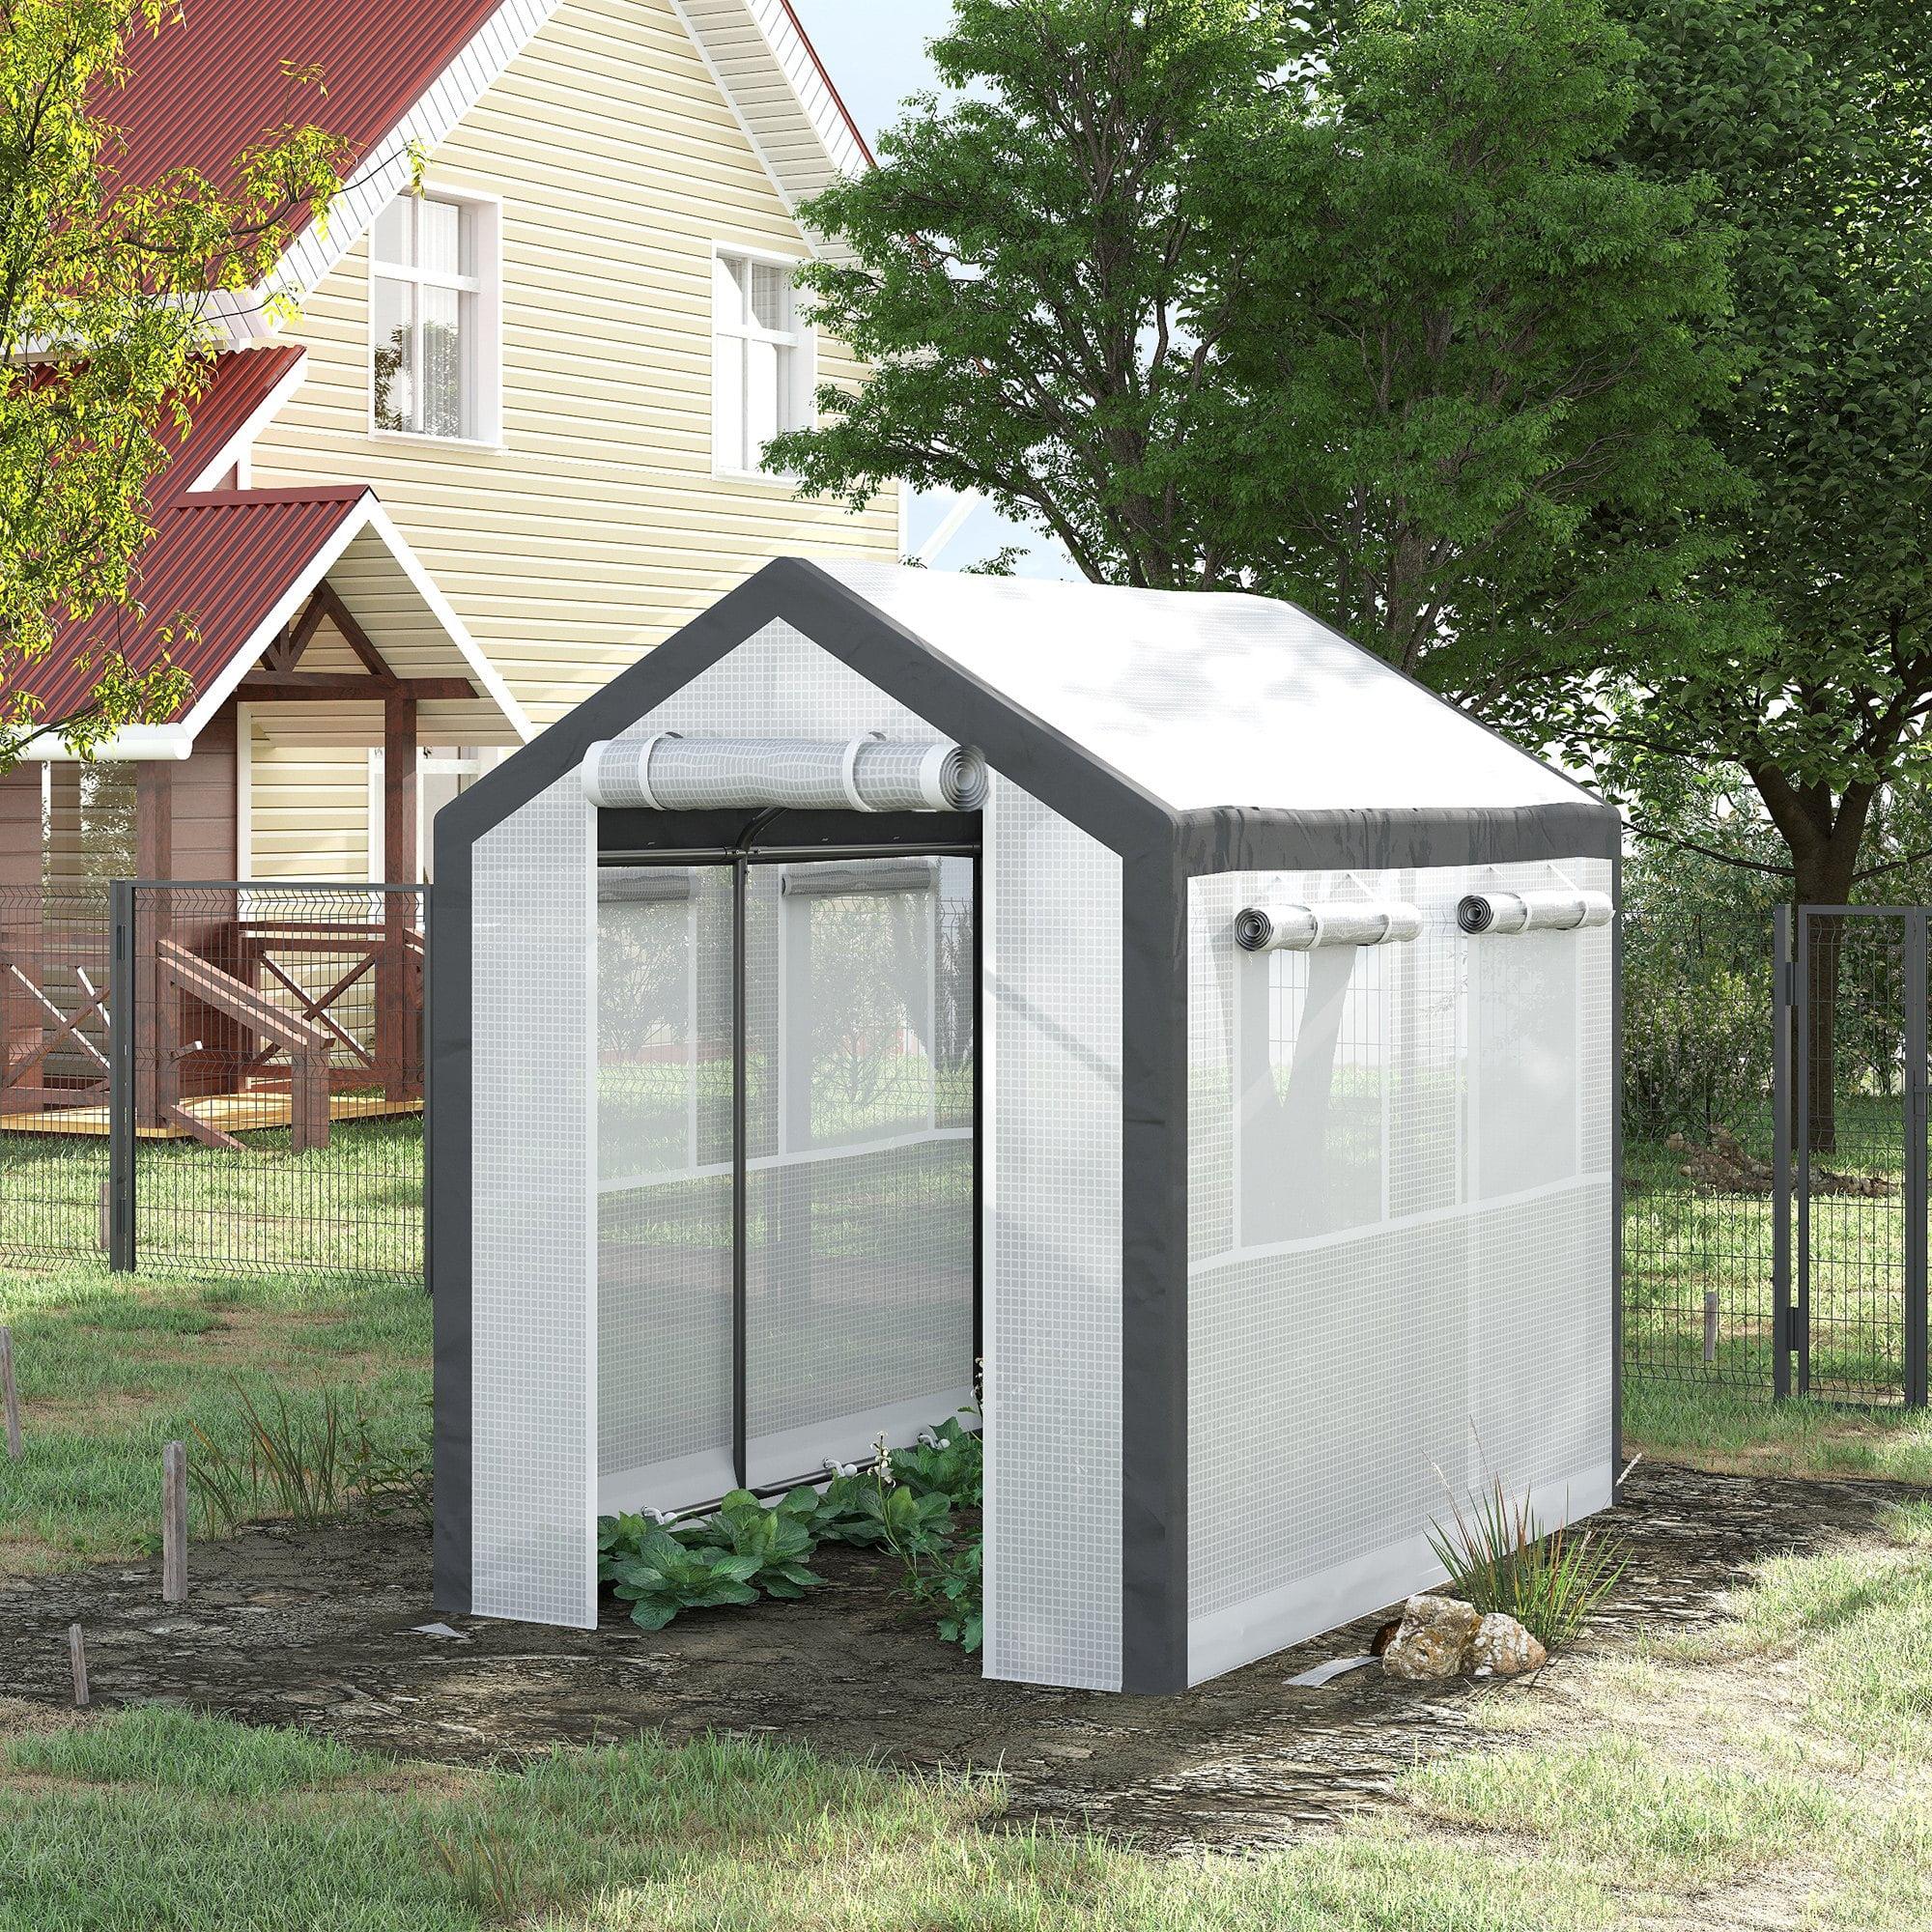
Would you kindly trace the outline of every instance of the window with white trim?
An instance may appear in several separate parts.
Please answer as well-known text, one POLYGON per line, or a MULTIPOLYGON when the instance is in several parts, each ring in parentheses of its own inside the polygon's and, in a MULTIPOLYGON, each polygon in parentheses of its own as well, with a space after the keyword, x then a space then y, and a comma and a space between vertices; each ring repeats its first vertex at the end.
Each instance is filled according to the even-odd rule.
POLYGON ((495 441, 499 359, 497 339, 497 210, 494 204, 406 192, 388 205, 376 221, 371 245, 371 421, 377 431, 477 441, 495 441))
POLYGON ((813 379, 810 331, 799 319, 792 262, 721 249, 714 256, 714 356, 713 468, 721 473, 757 473, 765 446, 776 434, 808 424, 813 379))

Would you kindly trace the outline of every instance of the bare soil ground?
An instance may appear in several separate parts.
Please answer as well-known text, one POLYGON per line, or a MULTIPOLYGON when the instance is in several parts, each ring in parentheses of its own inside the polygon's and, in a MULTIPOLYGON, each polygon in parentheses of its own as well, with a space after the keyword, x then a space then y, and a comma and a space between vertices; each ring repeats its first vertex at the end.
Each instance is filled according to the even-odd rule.
POLYGON ((1503 1687, 1403 1685, 1369 1667, 1312 1690, 1286 1681, 1318 1662, 1366 1650, 1379 1616, 1166 1700, 1047 1690, 987 1681, 893 1597, 890 1569, 872 1555, 828 1548, 817 1560, 829 1582, 803 1602, 688 1615, 658 1634, 639 1632, 611 1600, 595 1633, 454 1618, 458 1639, 417 1633, 440 1616, 431 1602, 426 1534, 361 1524, 304 1533, 269 1525, 192 1549, 188 1605, 160 1603, 158 1564, 116 1564, 0 1585, 0 1706, 69 1704, 68 1625, 83 1624, 97 1704, 166 1697, 253 1721, 302 1725, 366 1748, 454 1762, 482 1762, 656 1729, 678 1741, 712 1731, 799 1739, 827 1753, 912 1767, 1004 1770, 1016 1814, 1082 1821, 1159 1850, 1252 1848, 1293 1840, 1387 1797, 1401 1772, 1442 1753, 1484 1747, 1480 1699, 1563 1695, 1564 1673, 1589 1649, 1616 1648, 1634 1629, 1705 1624, 1720 1614, 1722 1594, 1765 1556, 1814 1553, 1869 1533, 1883 1505, 1924 1492, 1905 1486, 1719 1475, 1644 1463, 1603 1525, 1628 1540, 1634 1560, 1584 1644, 1533 1679, 1503 1687))

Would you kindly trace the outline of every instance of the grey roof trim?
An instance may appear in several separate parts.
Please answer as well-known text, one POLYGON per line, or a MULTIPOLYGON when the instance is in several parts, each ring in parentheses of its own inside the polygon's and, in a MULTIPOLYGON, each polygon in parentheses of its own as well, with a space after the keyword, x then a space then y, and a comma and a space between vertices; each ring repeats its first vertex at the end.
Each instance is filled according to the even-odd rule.
POLYGON ((592 742, 613 738, 776 619, 789 622, 835 659, 961 741, 978 746, 997 771, 1112 850, 1125 851, 1143 843, 1150 828, 1171 836, 1177 817, 1164 803, 1051 724, 1016 704, 810 561, 783 557, 769 563, 444 808, 438 822, 468 841, 474 840, 579 766, 592 742))
POLYGON ((1179 837, 1187 874, 1275 869, 1394 869, 1600 857, 1615 860, 1622 853, 1623 822, 1612 807, 1581 798, 1575 803, 1501 808, 1467 807, 1392 810, 1273 810, 1223 808, 1181 814, 1179 837))

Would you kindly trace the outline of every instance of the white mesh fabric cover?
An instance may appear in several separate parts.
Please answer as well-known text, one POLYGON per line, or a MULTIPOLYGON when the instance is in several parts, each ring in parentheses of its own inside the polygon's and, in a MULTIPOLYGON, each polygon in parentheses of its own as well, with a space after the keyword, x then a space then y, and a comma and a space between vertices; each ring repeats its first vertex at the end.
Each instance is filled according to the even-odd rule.
POLYGON ((596 922, 593 818, 574 773, 478 839, 472 854, 471 1432, 472 1435, 472 1607, 480 1614, 586 1628, 596 1623, 595 1512, 597 1341, 594 1287, 597 1143, 594 1087, 596 922))
MULTIPOLYGON (((988 1390, 987 1675, 1085 1688, 1120 1685, 1121 873, 1118 858, 996 774, 983 819, 982 917, 989 1006, 982 1013, 984 1283, 988 1390)), ((496 834, 507 843, 492 917, 517 923, 516 946, 486 969, 479 913, 474 1193, 477 1605, 574 1624, 594 1610, 595 1514, 600 1447, 615 1476, 644 1445, 642 1408, 605 1436, 596 1410, 649 1381, 660 1319, 636 1295, 625 1304, 648 1319, 592 1322, 592 1285, 606 1261, 622 1276, 639 1224, 596 1211, 595 998, 583 966, 595 956, 595 825, 574 772, 496 834), (511 1407, 514 1429, 485 1417, 484 1389, 511 1407), (507 835, 526 827, 512 869, 507 835), (545 1565, 569 1580, 552 1589, 545 1565)), ((636 723, 625 741, 667 732, 836 738, 880 729, 895 740, 936 740, 934 727, 818 649, 793 626, 775 621, 636 723)), ((729 1161, 728 1139, 702 1158, 729 1161)))
POLYGON ((996 774, 987 818, 982 1097, 987 1152, 984 1315, 987 1406, 984 1670, 988 1677, 1089 1689, 1119 1689, 1122 1669, 1122 865, 1118 856, 996 774))
MULTIPOLYGON (((1457 929, 1457 902, 1472 889, 1533 890, 1558 883, 1549 867, 1509 867, 1368 874, 1358 887, 1330 874, 1228 874, 1193 881, 1190 892, 1190 1676, 1198 1682, 1440 1580, 1425 1533, 1493 1472, 1552 1524, 1603 1506, 1609 1494, 1612 1208, 1609 1182, 1611 934, 1604 928, 1485 941, 1457 929), (1426 929, 1407 946, 1242 953, 1232 937, 1235 912, 1259 900, 1311 901, 1352 892, 1421 906, 1426 929)), ((1608 891, 1608 863, 1583 860, 1562 869, 1586 890, 1608 891)))
POLYGON ((816 739, 650 735, 594 745, 583 762, 589 793, 601 806, 671 810, 774 807, 881 811, 979 809, 985 795, 985 767, 978 753, 945 741, 909 742, 861 737, 816 739))

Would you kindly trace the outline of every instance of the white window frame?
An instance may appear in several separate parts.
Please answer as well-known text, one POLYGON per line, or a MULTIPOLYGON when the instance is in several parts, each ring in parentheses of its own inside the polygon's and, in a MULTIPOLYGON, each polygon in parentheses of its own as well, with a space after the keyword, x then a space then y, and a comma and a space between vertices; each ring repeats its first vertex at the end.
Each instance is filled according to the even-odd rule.
MULTIPOLYGON (((372 439, 449 448, 502 449, 502 197, 427 183, 420 197, 405 190, 398 200, 428 201, 454 206, 468 230, 474 273, 466 277, 380 262, 376 252, 376 229, 372 223, 368 240, 367 345, 365 379, 367 431, 372 439), (376 416, 377 279, 448 288, 471 298, 473 324, 463 375, 471 417, 469 434, 458 437, 379 427, 376 416)), ((419 357, 422 333, 419 318, 414 337, 419 357)), ((412 378, 420 390, 420 368, 412 378)))
POLYGON ((719 309, 719 267, 725 262, 777 266, 796 272, 810 258, 739 242, 714 240, 708 264, 711 292, 710 377, 712 397, 711 439, 712 474, 718 478, 753 482, 772 488, 788 488, 792 479, 785 473, 744 467, 733 451, 729 461, 721 446, 718 402, 720 376, 719 340, 723 337, 770 343, 789 350, 788 378, 781 401, 781 429, 810 427, 815 423, 814 396, 817 384, 817 330, 801 315, 796 288, 792 292, 789 328, 779 332, 762 328, 740 316, 726 321, 719 309))

